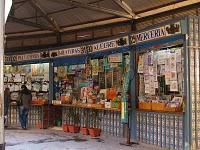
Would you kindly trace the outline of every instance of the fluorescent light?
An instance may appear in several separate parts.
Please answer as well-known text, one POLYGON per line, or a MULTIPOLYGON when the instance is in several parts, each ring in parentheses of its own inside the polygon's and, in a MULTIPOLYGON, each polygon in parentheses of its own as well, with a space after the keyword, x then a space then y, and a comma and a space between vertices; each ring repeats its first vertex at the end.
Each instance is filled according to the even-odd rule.
POLYGON ((12 0, 5 0, 5 23, 6 21, 8 16, 12 5, 12 0))

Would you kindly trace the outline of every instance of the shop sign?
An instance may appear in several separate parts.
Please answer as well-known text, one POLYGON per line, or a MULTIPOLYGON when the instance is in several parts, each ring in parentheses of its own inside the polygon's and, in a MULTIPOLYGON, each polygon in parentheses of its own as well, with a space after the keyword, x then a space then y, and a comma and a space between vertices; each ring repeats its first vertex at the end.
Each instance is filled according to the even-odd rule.
POLYGON ((169 36, 177 34, 180 34, 181 32, 181 23, 179 22, 175 22, 177 23, 170 24, 157 28, 143 32, 131 35, 131 44, 134 44, 143 42, 156 39, 169 36))
POLYGON ((128 46, 129 44, 128 36, 124 36, 126 37, 119 38, 112 40, 107 41, 93 44, 89 45, 85 45, 80 47, 69 48, 57 50, 48 51, 44 51, 39 53, 35 53, 20 55, 15 55, 5 56, 5 62, 12 62, 25 61, 41 59, 53 58, 57 57, 70 56, 74 56, 78 55, 91 53, 95 52, 99 52, 110 49, 117 48, 125 46, 128 46))
POLYGON ((120 38, 108 41, 103 42, 90 45, 86 45, 79 47, 74 48, 70 48, 58 50, 51 51, 50 57, 56 57, 69 56, 85 54, 96 52, 100 52, 106 50, 114 48, 116 48, 124 46, 128 46, 128 36, 126 37, 120 38))
POLYGON ((5 62, 16 62, 21 61, 32 60, 41 59, 41 54, 39 53, 32 53, 32 54, 18 55, 5 56, 5 62))
POLYGON ((108 61, 111 63, 118 63, 122 62, 122 53, 116 53, 118 54, 113 54, 108 56, 108 61))

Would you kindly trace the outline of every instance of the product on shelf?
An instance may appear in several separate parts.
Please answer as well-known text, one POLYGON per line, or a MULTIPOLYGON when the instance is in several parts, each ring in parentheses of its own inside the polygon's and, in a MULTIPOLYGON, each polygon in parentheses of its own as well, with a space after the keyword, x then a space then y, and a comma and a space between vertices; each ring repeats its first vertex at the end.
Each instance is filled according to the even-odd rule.
POLYGON ((69 65, 63 66, 54 67, 54 96, 55 102, 52 103, 57 104, 60 103, 64 104, 73 104, 78 106, 82 106, 98 108, 106 107, 107 108, 120 109, 121 101, 121 97, 119 96, 122 92, 122 87, 124 72, 126 72, 126 68, 130 65, 130 59, 129 54, 119 53, 118 54, 114 54, 107 56, 103 58, 87 59, 86 64, 69 65), (107 104, 110 103, 110 105, 107 104))
POLYGON ((44 64, 40 64, 20 65, 16 66, 6 65, 4 67, 5 72, 4 75, 4 88, 8 87, 10 89, 11 93, 11 98, 16 101, 19 99, 18 96, 19 93, 21 89, 21 87, 24 83, 26 85, 28 89, 32 91, 32 104, 41 104, 41 105, 47 102, 48 101, 49 81, 49 64, 47 63, 42 63, 44 64))
POLYGON ((183 81, 183 72, 184 74, 183 65, 184 65, 183 58, 183 48, 179 46, 174 46, 172 47, 165 48, 158 50, 150 50, 146 52, 138 54, 137 65, 138 92, 138 96, 139 104, 138 102, 139 109, 143 109, 159 111, 182 111, 183 101, 183 94, 184 88, 183 81))

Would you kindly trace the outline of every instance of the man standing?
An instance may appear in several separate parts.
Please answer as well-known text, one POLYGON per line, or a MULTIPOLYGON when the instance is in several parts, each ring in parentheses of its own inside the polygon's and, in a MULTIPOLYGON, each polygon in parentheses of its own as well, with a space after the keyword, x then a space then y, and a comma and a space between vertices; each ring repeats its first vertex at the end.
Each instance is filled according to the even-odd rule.
POLYGON ((22 129, 26 130, 27 128, 28 114, 32 99, 32 95, 30 89, 29 91, 25 85, 22 85, 21 90, 21 94, 20 92, 19 99, 20 97, 19 101, 18 106, 19 104, 19 118, 21 125, 22 129))

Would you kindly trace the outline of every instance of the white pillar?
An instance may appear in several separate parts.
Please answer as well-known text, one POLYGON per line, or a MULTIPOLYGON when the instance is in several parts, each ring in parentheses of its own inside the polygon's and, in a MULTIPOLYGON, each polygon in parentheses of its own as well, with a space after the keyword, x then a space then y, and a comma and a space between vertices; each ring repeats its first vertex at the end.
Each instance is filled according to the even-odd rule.
POLYGON ((4 90, 3 85, 4 87, 3 78, 3 73, 4 57, 4 33, 5 17, 4 15, 5 11, 5 0, 0 0, 0 150, 5 150, 4 144, 5 142, 4 125, 4 90))

